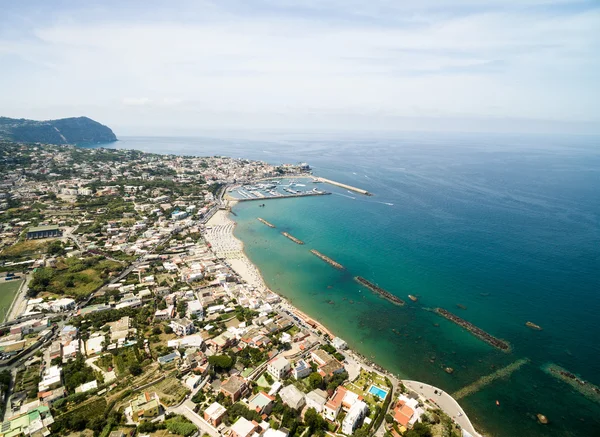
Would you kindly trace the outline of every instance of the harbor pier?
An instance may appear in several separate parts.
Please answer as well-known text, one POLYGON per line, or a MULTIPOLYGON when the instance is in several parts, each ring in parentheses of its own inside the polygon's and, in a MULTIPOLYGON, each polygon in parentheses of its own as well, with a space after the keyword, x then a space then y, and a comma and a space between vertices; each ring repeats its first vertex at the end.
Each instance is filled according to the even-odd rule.
POLYGON ((368 196, 372 196, 372 193, 369 192, 363 189, 362 189, 345 184, 324 178, 320 177, 316 177, 314 178, 316 182, 321 182, 326 183, 346 189, 361 194, 368 196))

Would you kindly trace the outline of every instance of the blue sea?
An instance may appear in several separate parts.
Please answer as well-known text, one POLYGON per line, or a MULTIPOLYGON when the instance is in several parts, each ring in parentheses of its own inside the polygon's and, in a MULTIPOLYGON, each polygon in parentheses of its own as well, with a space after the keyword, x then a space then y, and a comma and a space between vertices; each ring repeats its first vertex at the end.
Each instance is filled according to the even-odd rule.
POLYGON ((191 138, 126 137, 108 147, 131 148, 152 152, 197 155, 224 155, 264 160, 273 163, 307 161, 315 174, 368 190, 375 196, 367 197, 325 184, 319 186, 334 193, 330 196, 239 203, 235 208, 236 234, 243 241, 249 258, 259 267, 268 285, 346 340, 351 347, 402 377, 425 381, 452 393, 524 357, 530 361, 506 378, 499 379, 459 401, 477 428, 489 436, 600 436, 600 404, 545 373, 541 367, 553 362, 600 386, 600 138, 588 136, 412 133, 398 134, 364 133, 360 134, 255 132, 191 138), (428 309, 441 306, 511 344, 511 353, 500 352, 428 309), (404 307, 395 306, 359 286, 352 277, 361 275, 408 302, 404 307), (347 267, 345 271, 337 271, 308 252, 313 247, 347 267), (279 234, 284 230, 307 243, 302 247, 279 234), (255 219, 260 215, 278 228, 270 229, 255 219), (549 424, 541 425, 535 416, 539 413, 548 416, 549 424), (544 328, 538 332, 524 326, 528 320, 544 328), (446 366, 455 369, 451 375, 444 371, 446 366), (408 293, 419 299, 411 303, 408 293))

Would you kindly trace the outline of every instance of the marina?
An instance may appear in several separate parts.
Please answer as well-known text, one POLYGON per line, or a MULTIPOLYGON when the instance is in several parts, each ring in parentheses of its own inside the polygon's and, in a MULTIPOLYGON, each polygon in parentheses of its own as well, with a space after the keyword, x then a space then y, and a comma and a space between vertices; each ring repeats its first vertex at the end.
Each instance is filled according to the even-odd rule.
POLYGON ((480 328, 444 309, 440 308, 436 308, 434 312, 453 322, 462 327, 478 338, 484 341, 492 346, 505 352, 510 352, 510 344, 505 341, 497 338, 486 332, 480 328))
POLYGON ((308 185, 312 180, 309 178, 282 178, 280 179, 268 179, 242 185, 232 186, 227 189, 227 198, 231 200, 240 201, 264 200, 313 196, 328 195, 332 193, 308 185))
POLYGON ((371 282, 360 276, 355 276, 355 281, 364 286, 375 293, 379 295, 390 302, 401 306, 405 304, 403 300, 396 296, 390 293, 384 289, 371 282))
POLYGON ((300 245, 304 245, 304 242, 298 239, 290 234, 286 232, 282 232, 282 236, 283 235, 295 243, 300 245))
POLYGON ((310 252, 332 266, 336 268, 341 270, 345 268, 343 266, 332 259, 313 249, 311 249, 310 252))

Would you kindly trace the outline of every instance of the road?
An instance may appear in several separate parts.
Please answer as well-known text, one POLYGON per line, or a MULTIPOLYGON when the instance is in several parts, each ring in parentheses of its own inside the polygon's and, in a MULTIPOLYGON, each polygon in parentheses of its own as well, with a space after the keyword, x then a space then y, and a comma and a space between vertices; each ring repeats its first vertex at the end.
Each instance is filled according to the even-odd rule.
POLYGON ((217 437, 221 435, 219 431, 213 427, 201 417, 201 416, 194 412, 195 404, 190 400, 188 399, 179 406, 167 409, 167 412, 172 413, 179 414, 184 416, 193 423, 199 428, 201 434, 205 433, 213 437, 217 437))
POLYGON ((408 388, 416 392, 423 397, 430 400, 453 419, 465 430, 475 437, 480 437, 480 433, 477 433, 465 412, 457 401, 455 400, 447 393, 438 388, 431 385, 416 381, 408 380, 402 380, 403 384, 408 388))

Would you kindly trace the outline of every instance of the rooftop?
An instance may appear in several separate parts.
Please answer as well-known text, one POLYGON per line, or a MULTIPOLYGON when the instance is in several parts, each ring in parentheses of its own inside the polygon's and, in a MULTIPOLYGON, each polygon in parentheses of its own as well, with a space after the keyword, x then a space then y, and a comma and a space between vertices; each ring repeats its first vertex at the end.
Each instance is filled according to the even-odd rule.
POLYGON ((234 375, 235 376, 232 376, 221 385, 221 389, 229 393, 235 393, 241 389, 246 383, 244 379, 234 375))
POLYGON ((28 232, 37 232, 48 231, 59 230, 59 226, 57 225, 46 225, 44 226, 30 227, 28 230, 28 232))
POLYGON ((238 436, 245 437, 250 435, 254 430, 256 426, 253 422, 249 421, 243 417, 240 417, 238 420, 231 428, 238 436))
POLYGON ((206 415, 212 418, 216 418, 220 417, 226 412, 226 408, 217 402, 213 402, 207 409, 206 407, 205 413, 206 415))

